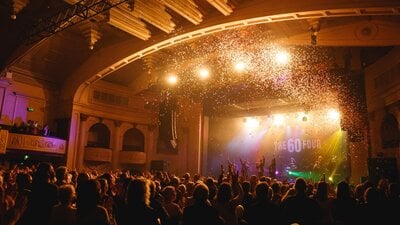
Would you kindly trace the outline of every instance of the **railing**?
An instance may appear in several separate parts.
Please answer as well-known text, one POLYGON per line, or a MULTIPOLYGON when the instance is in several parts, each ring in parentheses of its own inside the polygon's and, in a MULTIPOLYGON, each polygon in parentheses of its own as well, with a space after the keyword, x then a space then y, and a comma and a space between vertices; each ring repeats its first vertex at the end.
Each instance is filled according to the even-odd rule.
POLYGON ((66 154, 66 141, 61 139, 50 137, 22 134, 13 133, 9 133, 8 130, 0 130, 0 153, 5 154, 7 149, 12 149, 32 151, 39 152, 51 153, 60 154, 66 154))

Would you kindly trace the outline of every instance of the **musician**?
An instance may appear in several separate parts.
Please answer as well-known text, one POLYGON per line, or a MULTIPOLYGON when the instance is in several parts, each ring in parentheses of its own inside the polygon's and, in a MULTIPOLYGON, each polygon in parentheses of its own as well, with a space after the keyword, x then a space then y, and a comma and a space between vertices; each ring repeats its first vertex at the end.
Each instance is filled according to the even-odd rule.
POLYGON ((244 160, 240 159, 241 167, 241 172, 244 179, 245 180, 249 179, 248 178, 248 173, 249 165, 247 160, 244 160))
POLYGON ((260 179, 260 177, 264 176, 264 170, 265 162, 265 158, 263 155, 262 158, 257 162, 256 163, 256 168, 258 172, 258 176, 260 179))

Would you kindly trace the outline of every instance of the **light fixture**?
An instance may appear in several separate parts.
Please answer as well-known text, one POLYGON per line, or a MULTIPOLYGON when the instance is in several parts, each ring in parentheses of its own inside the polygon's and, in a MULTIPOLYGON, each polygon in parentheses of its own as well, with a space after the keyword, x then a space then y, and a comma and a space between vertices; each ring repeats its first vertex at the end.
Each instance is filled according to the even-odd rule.
POLYGON ((284 116, 280 114, 277 114, 273 116, 273 125, 278 126, 279 126, 283 125, 284 121, 284 116))
POLYGON ((329 109, 327 113, 327 116, 330 120, 335 121, 339 120, 340 118, 340 112, 335 109, 329 109))
POLYGON ((312 20, 314 21, 310 21, 310 26, 309 30, 311 31, 311 37, 310 44, 313 45, 317 45, 317 35, 320 30, 320 27, 319 20, 312 20))
POLYGON ((90 22, 85 22, 81 24, 80 28, 82 31, 83 36, 87 39, 88 43, 88 46, 90 50, 93 50, 94 48, 95 43, 100 39, 101 39, 102 35, 99 31, 99 28, 97 24, 93 22, 89 21, 90 22))
POLYGON ((260 122, 257 118, 253 117, 249 117, 245 118, 245 123, 247 128, 250 129, 254 129, 258 127, 259 127, 260 123, 260 122))
POLYGON ((289 60, 290 60, 290 56, 288 52, 284 51, 278 51, 275 56, 275 59, 277 63, 281 65, 285 65, 288 64, 289 60))
POLYGON ((201 68, 198 73, 200 78, 203 80, 207 79, 208 78, 210 74, 209 75, 209 70, 205 68, 201 68))
POLYGON ((244 62, 240 61, 238 62, 236 62, 235 65, 235 70, 239 72, 243 72, 245 70, 246 66, 244 62))
POLYGON ((178 77, 174 74, 169 74, 166 78, 167 83, 173 85, 175 85, 178 81, 178 77))
POLYGON ((15 20, 17 18, 17 14, 23 9, 27 6, 30 0, 12 0, 12 10, 11 19, 15 20))

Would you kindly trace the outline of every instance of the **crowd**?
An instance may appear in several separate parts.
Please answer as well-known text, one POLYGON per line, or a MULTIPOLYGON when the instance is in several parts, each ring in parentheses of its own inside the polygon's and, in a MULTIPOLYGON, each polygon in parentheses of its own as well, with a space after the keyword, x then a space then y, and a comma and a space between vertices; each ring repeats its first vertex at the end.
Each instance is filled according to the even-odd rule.
POLYGON ((323 180, 314 183, 298 176, 293 182, 282 181, 266 176, 250 175, 248 179, 240 175, 235 167, 231 167, 225 172, 222 168, 220 176, 216 178, 187 173, 180 176, 161 171, 132 174, 128 171, 118 170, 100 174, 95 171, 78 173, 63 166, 55 168, 49 163, 42 162, 35 166, 21 168, 17 167, 1 171, 0 182, 0 225, 144 225, 257 225, 261 224, 292 225, 296 224, 309 225, 398 224, 400 221, 397 217, 400 207, 399 184, 383 178, 376 184, 368 181, 354 185, 342 181, 335 185, 323 180))

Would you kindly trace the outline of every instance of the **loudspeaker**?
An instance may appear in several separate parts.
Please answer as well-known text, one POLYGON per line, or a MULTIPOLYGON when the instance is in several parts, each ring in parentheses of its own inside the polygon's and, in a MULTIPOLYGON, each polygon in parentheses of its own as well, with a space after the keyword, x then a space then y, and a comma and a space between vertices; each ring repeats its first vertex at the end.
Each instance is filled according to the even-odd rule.
POLYGON ((69 135, 70 122, 70 118, 60 118, 55 120, 56 124, 56 136, 63 139, 68 139, 69 135))
POLYGON ((176 107, 176 101, 172 99, 171 100, 162 102, 160 105, 159 114, 159 140, 157 148, 159 152, 168 152, 175 153, 177 145, 177 133, 176 122, 177 118, 176 107))
POLYGON ((167 169, 167 165, 166 161, 162 160, 152 160, 151 163, 150 167, 150 171, 166 171, 167 169))
POLYGON ((371 158, 369 159, 368 160, 368 166, 369 180, 375 183, 377 183, 381 178, 385 178, 389 179, 390 182, 398 182, 399 180, 397 168, 397 162, 396 158, 371 158))

